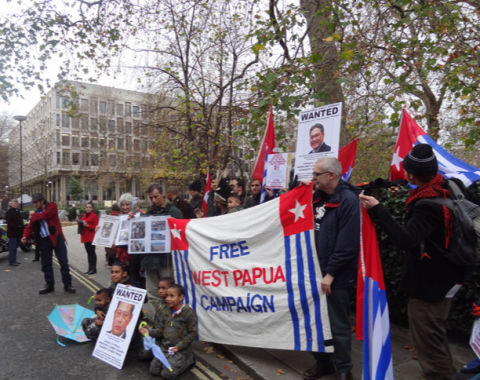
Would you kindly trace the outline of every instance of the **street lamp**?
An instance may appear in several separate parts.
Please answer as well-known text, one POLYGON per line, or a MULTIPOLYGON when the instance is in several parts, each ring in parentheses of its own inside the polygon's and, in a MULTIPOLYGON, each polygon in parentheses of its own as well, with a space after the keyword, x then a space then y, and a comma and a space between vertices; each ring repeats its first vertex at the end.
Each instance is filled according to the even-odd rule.
POLYGON ((23 211, 23 171, 22 173, 23 165, 22 159, 23 160, 22 154, 23 156, 22 145, 22 122, 27 120, 27 116, 17 116, 19 115, 12 117, 16 120, 20 122, 20 197, 20 210, 23 211))
POLYGON ((49 201, 52 202, 52 181, 48 181, 48 185, 46 186, 49 186, 49 193, 50 191, 49 197, 50 197, 49 201))

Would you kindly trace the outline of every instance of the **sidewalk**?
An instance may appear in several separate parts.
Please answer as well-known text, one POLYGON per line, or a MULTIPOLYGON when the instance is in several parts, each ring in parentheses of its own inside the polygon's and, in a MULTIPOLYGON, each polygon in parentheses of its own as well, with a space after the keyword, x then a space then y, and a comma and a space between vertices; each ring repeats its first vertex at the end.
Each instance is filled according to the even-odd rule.
MULTIPOLYGON (((223 369, 226 376, 220 378, 244 379, 235 374, 229 373, 229 369, 224 366, 225 362, 218 359, 224 356, 230 358, 238 367, 255 380, 266 379, 295 380, 302 379, 302 372, 315 364, 312 355, 306 352, 255 348, 226 345, 214 345, 213 351, 198 343, 194 349, 197 356, 203 361, 217 368, 223 369)), ((419 379, 421 375, 421 370, 417 361, 413 357, 416 353, 404 348, 406 344, 411 346, 408 329, 391 324, 391 335, 393 355, 394 375, 395 380, 410 380, 419 379)), ((70 264, 82 271, 87 269, 87 255, 78 235, 76 226, 63 228, 68 242, 68 252, 70 264)), ((103 286, 108 287, 110 283, 110 267, 105 267, 104 251, 103 247, 97 247, 98 262, 97 267, 97 274, 87 277, 103 286)), ((355 333, 351 333, 353 345, 352 354, 354 364, 353 375, 355 380, 362 380, 362 368, 363 342, 356 340, 355 333)), ((455 366, 458 370, 466 363, 476 357, 471 349, 450 344, 455 366)), ((152 305, 146 304, 144 312, 147 318, 153 319, 154 314, 152 305)), ((334 380, 335 376, 331 375, 321 379, 328 380, 334 380)))

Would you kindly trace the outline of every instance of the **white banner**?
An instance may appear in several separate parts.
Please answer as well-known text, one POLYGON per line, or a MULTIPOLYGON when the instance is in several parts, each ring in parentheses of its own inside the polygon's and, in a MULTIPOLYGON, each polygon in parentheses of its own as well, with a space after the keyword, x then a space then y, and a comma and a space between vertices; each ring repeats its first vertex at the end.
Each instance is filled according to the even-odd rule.
POLYGON ((92 355, 97 358, 119 369, 122 368, 133 334, 136 333, 136 324, 142 309, 143 304, 146 296, 146 290, 130 286, 119 284, 116 288, 99 336, 92 355))
POLYGON ((115 238, 117 234, 119 223, 119 216, 101 215, 99 222, 99 228, 96 232, 92 244, 98 246, 103 246, 109 248, 114 244, 115 238))
POLYGON ((299 117, 299 123, 297 137, 297 143, 295 161, 295 174, 298 175, 298 180, 311 179, 314 165, 317 160, 322 157, 329 156, 338 157, 341 122, 342 110, 342 103, 336 103, 314 109, 300 112, 299 117))
POLYGON ((185 302, 194 309, 198 316, 199 340, 245 346, 307 351, 332 352, 331 335, 325 295, 321 293, 321 283, 322 277, 315 248, 313 228, 312 186, 299 186, 293 190, 267 203, 235 213, 211 218, 187 220, 169 219, 172 241, 176 281, 184 286, 186 291, 185 302))

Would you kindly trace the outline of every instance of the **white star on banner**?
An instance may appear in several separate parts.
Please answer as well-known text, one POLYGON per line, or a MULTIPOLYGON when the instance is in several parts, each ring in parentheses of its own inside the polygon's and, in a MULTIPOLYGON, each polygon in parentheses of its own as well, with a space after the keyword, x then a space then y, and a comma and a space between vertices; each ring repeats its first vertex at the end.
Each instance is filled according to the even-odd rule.
POLYGON ((404 159, 399 156, 400 147, 399 145, 396 152, 394 152, 392 163, 396 168, 399 173, 400 171, 400 164, 403 160, 404 159))
POLYGON ((181 237, 181 233, 180 235, 181 230, 180 229, 176 229, 176 224, 174 224, 174 229, 171 229, 171 232, 174 238, 179 238, 177 239, 182 240, 181 237))
POLYGON ((300 217, 303 218, 304 218, 304 216, 303 212, 306 207, 306 205, 301 205, 297 199, 295 208, 288 210, 288 211, 293 213, 294 215, 295 213, 295 223, 300 217))

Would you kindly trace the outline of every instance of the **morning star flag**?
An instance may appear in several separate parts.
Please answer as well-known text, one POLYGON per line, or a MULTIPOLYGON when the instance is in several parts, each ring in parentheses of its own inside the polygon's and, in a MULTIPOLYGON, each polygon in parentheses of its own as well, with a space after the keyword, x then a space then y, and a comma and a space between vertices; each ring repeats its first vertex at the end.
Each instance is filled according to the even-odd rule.
POLYGON ((439 167, 439 172, 447 178, 459 178, 468 187, 474 182, 480 179, 480 170, 466 163, 449 153, 435 142, 411 117, 406 110, 403 110, 400 126, 399 136, 395 147, 390 172, 390 180, 405 179, 402 163, 404 158, 414 146, 420 143, 425 143, 430 145, 433 149, 436 155, 439 167))
POLYGON ((389 315, 382 267, 375 228, 365 208, 362 207, 362 226, 358 273, 357 292, 357 339, 363 340, 363 380, 373 380, 380 379, 393 380, 393 370, 389 315))
POLYGON ((206 183, 202 205, 202 209, 205 217, 207 216, 208 202, 209 198, 212 194, 211 179, 210 174, 208 168, 207 170, 207 174, 206 183))
POLYGON ((171 230, 174 270, 176 281, 184 286, 186 291, 185 302, 194 309, 198 317, 199 339, 204 341, 245 346, 308 351, 332 352, 330 328, 325 295, 321 294, 321 274, 315 249, 313 225, 312 186, 299 186, 291 191, 269 202, 235 213, 204 219, 183 220, 170 218, 169 223, 171 230))
POLYGON ((273 120, 273 108, 274 107, 270 106, 269 118, 266 130, 263 138, 260 147, 259 153, 255 161, 253 173, 252 178, 256 179, 262 182, 264 174, 264 169, 266 160, 265 153, 267 145, 270 153, 271 154, 277 153, 276 139, 273 120))
POLYGON ((338 159, 342 166, 342 178, 348 182, 352 174, 355 162, 357 149, 357 143, 358 139, 356 139, 351 142, 339 150, 338 155, 338 159))

